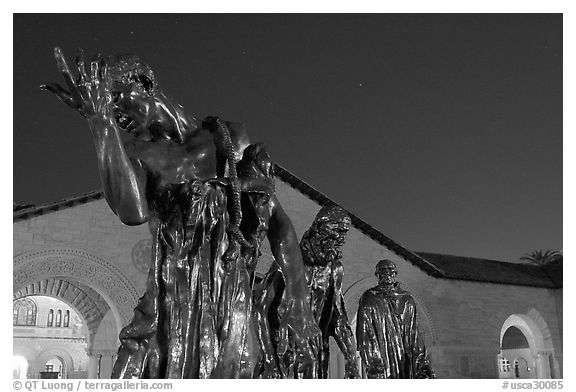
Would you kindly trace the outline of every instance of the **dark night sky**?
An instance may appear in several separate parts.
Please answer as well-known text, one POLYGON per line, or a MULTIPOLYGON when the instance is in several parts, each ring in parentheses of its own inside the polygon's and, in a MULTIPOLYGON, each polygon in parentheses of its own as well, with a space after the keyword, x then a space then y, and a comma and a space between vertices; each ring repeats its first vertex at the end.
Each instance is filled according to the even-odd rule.
POLYGON ((191 15, 15 15, 14 20, 14 202, 42 204, 101 188, 90 132, 84 120, 37 86, 52 81, 62 82, 53 59, 53 46, 61 46, 71 61, 80 46, 88 53, 135 53, 153 67, 163 89, 199 119, 211 114, 247 124, 252 141, 264 141, 274 160, 408 249, 514 261, 533 249, 562 249, 562 15, 543 15, 375 15, 191 15))

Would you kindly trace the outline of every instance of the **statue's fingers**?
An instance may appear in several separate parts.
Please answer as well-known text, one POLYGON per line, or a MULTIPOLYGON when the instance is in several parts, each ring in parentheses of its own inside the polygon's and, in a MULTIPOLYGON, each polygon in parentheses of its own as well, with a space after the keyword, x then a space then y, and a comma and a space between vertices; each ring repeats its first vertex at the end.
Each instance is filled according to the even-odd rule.
POLYGON ((100 82, 98 78, 98 70, 99 66, 98 61, 92 61, 91 64, 91 81, 94 86, 98 86, 100 82))
POLYGON ((289 341, 287 328, 283 326, 284 327, 281 327, 279 331, 279 335, 277 351, 283 355, 286 351, 288 347, 288 339, 289 341))
POLYGON ((59 72, 63 75, 64 79, 71 89, 75 89, 76 85, 72 75, 67 64, 61 48, 57 47, 54 50, 54 54, 59 72))
POLYGON ((73 103, 72 95, 58 84, 54 83, 48 83, 50 84, 41 85, 40 87, 41 89, 46 90, 52 93, 58 97, 62 102, 70 106, 75 108, 74 101, 73 103))
POLYGON ((104 60, 100 60, 98 64, 98 76, 101 82, 102 81, 106 81, 107 79, 107 69, 108 71, 107 65, 104 60))
POLYGON ((81 48, 78 55, 76 58, 76 62, 79 76, 78 80, 78 84, 83 84, 87 82, 88 80, 88 76, 86 70, 85 62, 84 53, 82 49, 81 48))
POLYGON ((321 346, 322 342, 321 343, 321 338, 317 336, 315 336, 311 338, 309 344, 310 349, 313 354, 313 355, 317 355, 321 346))
POLYGON ((110 104, 112 101, 112 80, 108 76, 108 67, 106 63, 102 60, 99 64, 98 73, 98 77, 101 83, 100 86, 100 90, 101 90, 100 94, 105 100, 106 104, 110 104))

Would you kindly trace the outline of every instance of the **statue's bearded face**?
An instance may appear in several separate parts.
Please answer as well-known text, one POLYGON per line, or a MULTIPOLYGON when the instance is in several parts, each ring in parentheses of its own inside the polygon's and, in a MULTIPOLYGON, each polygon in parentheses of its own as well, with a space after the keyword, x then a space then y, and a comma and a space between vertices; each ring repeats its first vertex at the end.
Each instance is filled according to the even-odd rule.
POLYGON ((335 221, 328 221, 320 222, 317 227, 313 242, 315 249, 315 253, 326 262, 330 262, 342 258, 342 248, 345 242, 350 226, 350 221, 346 219, 335 221))

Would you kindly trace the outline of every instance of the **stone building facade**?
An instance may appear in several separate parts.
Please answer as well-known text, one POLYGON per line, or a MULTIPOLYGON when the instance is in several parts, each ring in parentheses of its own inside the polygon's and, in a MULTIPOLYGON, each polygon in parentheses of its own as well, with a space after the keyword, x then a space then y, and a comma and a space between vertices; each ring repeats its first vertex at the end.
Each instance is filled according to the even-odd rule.
POLYGON ((13 324, 13 354, 17 359, 14 370, 14 376, 20 378, 25 375, 31 378, 40 378, 40 372, 50 372, 59 378, 87 378, 88 358, 86 351, 86 343, 87 329, 76 312, 74 308, 55 298, 44 296, 29 296, 14 300, 13 309, 14 313, 13 324))
MULTIPOLYGON (((344 275, 343 290, 350 320, 354 329, 358 299, 365 290, 376 285, 374 270, 375 263, 382 258, 392 259, 397 265, 400 284, 414 295, 419 313, 419 322, 437 378, 487 378, 510 377, 511 371, 506 367, 523 366, 521 375, 532 378, 560 378, 562 374, 562 259, 547 268, 494 261, 409 251, 370 226, 360 218, 352 215, 352 226, 343 250, 344 275), (502 338, 509 327, 515 327, 525 336, 528 346, 521 356, 511 358, 518 352, 502 349, 502 338)), ((14 206, 14 300, 41 295, 57 298, 75 309, 87 326, 86 353, 88 357, 87 377, 108 378, 116 355, 119 330, 132 318, 132 311, 145 287, 150 251, 150 236, 146 225, 135 227, 124 226, 110 210, 101 192, 94 192, 45 206, 14 206)), ((277 195, 300 237, 310 225, 320 206, 334 202, 277 165, 277 195)), ((340 378, 343 374, 343 361, 335 347, 330 372, 331 377, 340 378)), ((258 271, 265 272, 273 257, 265 246, 258 271)))

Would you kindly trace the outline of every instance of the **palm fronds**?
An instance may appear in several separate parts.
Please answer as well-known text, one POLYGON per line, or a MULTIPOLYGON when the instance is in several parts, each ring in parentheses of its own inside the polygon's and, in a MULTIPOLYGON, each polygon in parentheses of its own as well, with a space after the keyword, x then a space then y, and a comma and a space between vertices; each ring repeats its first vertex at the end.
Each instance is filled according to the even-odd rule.
POLYGON ((539 265, 544 265, 549 263, 554 260, 563 254, 555 250, 545 250, 547 251, 539 250, 535 250, 519 258, 532 264, 539 265))

